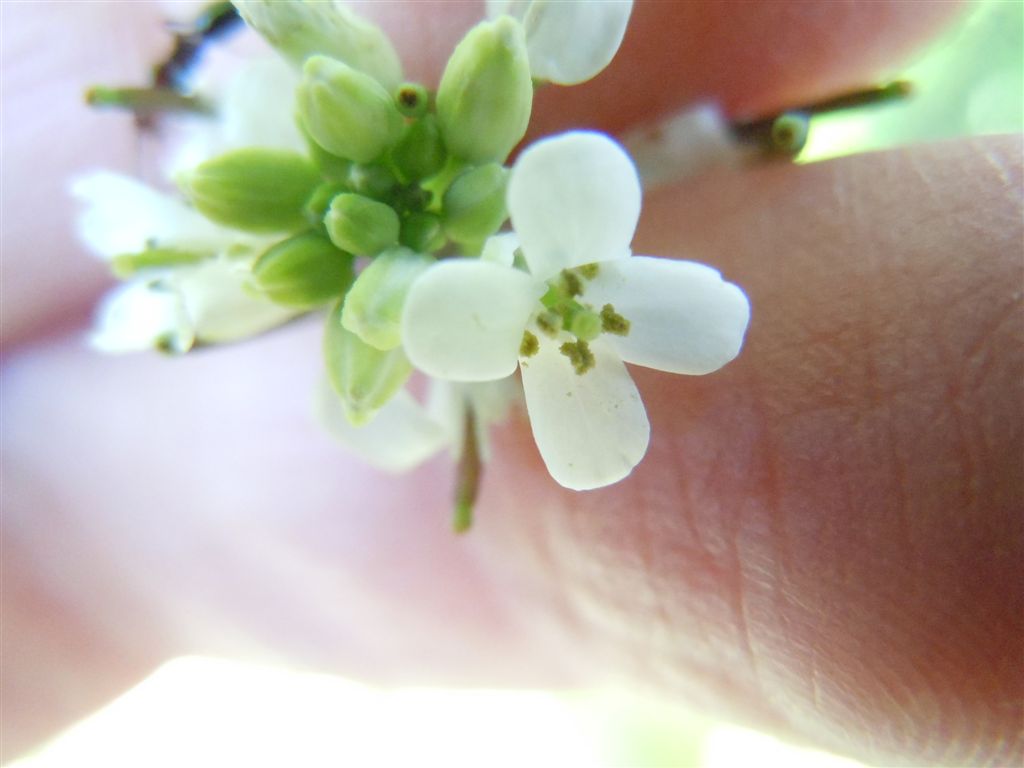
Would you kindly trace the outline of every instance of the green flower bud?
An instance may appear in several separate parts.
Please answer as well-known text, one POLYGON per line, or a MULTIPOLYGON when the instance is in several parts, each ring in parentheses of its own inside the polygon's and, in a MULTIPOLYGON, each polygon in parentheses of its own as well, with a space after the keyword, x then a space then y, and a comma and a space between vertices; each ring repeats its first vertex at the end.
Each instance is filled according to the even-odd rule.
POLYGON ((360 164, 351 164, 347 182, 353 191, 368 197, 380 200, 389 196, 397 184, 397 180, 393 173, 384 166, 377 164, 364 165, 360 164))
POLYGON ((347 300, 338 301, 328 318, 323 343, 324 356, 329 380, 340 397, 345 414, 352 424, 358 426, 365 424, 404 384, 413 370, 400 347, 387 351, 382 351, 366 344, 355 334, 344 328, 341 321, 342 309, 347 300))
POLYGON ((436 119, 431 115, 427 115, 411 124, 399 142, 392 151, 391 158, 398 170, 410 181, 417 181, 435 175, 443 168, 446 160, 446 154, 436 119))
POLYGON ((353 281, 353 256, 335 248, 328 239, 315 232, 307 232, 287 239, 273 246, 258 259, 253 267, 253 274, 259 287, 272 301, 287 306, 307 309, 315 307, 343 294, 353 281))
POLYGON ((310 158, 319 170, 322 177, 328 181, 342 183, 347 181, 353 165, 351 161, 332 154, 319 145, 312 137, 302 122, 301 116, 297 116, 297 123, 306 141, 310 158))
POLYGON ((449 151, 456 156, 474 163, 503 161, 525 133, 531 113, 533 90, 525 39, 521 25, 512 18, 503 16, 492 22, 484 22, 473 28, 456 47, 446 67, 436 96, 436 108, 443 139, 449 151))
POLYGON ((432 253, 443 247, 447 241, 440 218, 434 214, 422 212, 408 214, 402 221, 399 240, 401 244, 415 251, 422 253, 432 253))
POLYGON ((346 185, 335 182, 325 182, 318 186, 306 203, 304 210, 307 220, 312 226, 317 227, 322 225, 331 203, 336 196, 349 190, 346 185))
POLYGON ((246 22, 287 58, 299 65, 314 53, 330 56, 372 77, 388 89, 394 87, 401 79, 401 66, 398 56, 386 34, 382 30, 337 2, 283 2, 279 0, 234 0, 234 4, 246 22))
POLYGON ((407 83, 400 85, 395 91, 395 98, 396 106, 403 115, 410 118, 417 118, 426 114, 429 106, 429 93, 425 87, 417 83, 407 83))
POLYGON ((245 148, 232 151, 202 163, 181 179, 182 189, 201 213, 217 223, 251 232, 277 232, 302 228, 305 223, 303 212, 305 203, 320 182, 320 177, 314 166, 303 156, 293 152, 261 148, 245 148))
POLYGON ((315 141, 332 154, 358 162, 365 163, 375 159, 396 143, 403 133, 404 121, 388 92, 374 79, 340 62, 324 56, 313 56, 307 60, 303 68, 303 80, 297 90, 297 99, 300 118, 306 129, 315 141))
POLYGON ((372 256, 398 243, 400 221, 394 210, 388 205, 354 193, 343 193, 334 197, 324 219, 324 224, 330 238, 339 248, 359 255, 372 256))
POLYGON ((412 282, 435 261, 430 256, 414 252, 405 248, 396 248, 380 254, 359 275, 347 295, 342 316, 342 323, 347 330, 358 335, 364 342, 381 350, 393 349, 401 344, 400 321, 405 299, 412 282))
POLYGON ((451 239, 462 242, 481 242, 498 230, 507 218, 505 195, 508 171, 496 162, 471 169, 455 179, 443 196, 443 218, 445 231, 451 239))

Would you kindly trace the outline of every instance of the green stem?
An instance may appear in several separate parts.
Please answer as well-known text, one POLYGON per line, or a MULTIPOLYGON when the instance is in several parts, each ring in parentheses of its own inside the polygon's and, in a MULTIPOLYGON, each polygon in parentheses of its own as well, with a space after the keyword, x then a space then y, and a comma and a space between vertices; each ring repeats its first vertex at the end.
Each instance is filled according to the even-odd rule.
POLYGON ((465 405, 463 450, 458 463, 452 525, 455 533, 463 533, 469 530, 473 521, 473 512, 482 475, 482 462, 480 456, 476 430, 476 418, 471 405, 465 405))

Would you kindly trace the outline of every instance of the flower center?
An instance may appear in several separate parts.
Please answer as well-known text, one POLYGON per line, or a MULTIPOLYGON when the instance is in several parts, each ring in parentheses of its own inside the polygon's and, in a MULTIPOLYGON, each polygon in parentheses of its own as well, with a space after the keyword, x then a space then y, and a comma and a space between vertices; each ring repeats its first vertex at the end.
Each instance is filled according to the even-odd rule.
MULTIPOLYGON (((599 264, 591 263, 572 269, 563 270, 558 276, 548 282, 548 290, 540 300, 543 309, 533 316, 532 322, 537 330, 553 339, 564 333, 575 338, 560 345, 559 350, 568 360, 577 374, 581 375, 595 367, 595 357, 588 344, 604 333, 625 336, 629 334, 630 322, 616 311, 612 304, 606 304, 599 310, 583 300, 587 282, 596 278, 599 272, 599 264)), ((524 333, 520 349, 520 356, 530 357, 536 354, 540 347, 538 337, 528 328, 524 333)))

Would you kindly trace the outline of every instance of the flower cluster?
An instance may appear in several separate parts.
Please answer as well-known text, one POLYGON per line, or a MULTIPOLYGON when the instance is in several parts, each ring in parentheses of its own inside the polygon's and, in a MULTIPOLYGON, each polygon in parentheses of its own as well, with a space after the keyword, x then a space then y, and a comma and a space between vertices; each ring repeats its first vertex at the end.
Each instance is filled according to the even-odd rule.
POLYGON ((635 166, 623 147, 601 133, 578 131, 539 140, 505 165, 527 132, 535 87, 546 81, 567 85, 586 81, 608 65, 623 38, 632 3, 505 0, 489 3, 489 18, 470 30, 454 50, 435 91, 402 79, 399 57, 382 31, 337 3, 235 0, 240 16, 281 54, 281 60, 253 65, 217 101, 219 111, 176 167, 180 195, 166 194, 104 172, 79 180, 73 191, 88 202, 82 221, 83 237, 126 282, 105 301, 92 341, 107 352, 155 348, 174 353, 257 334, 303 313, 326 309, 324 353, 327 381, 318 396, 318 414, 331 431, 376 464, 401 471, 448 446, 459 460, 456 527, 468 526, 490 424, 502 418, 518 391, 517 367, 536 443, 553 479, 579 491, 611 484, 628 475, 648 448, 649 423, 625 362, 677 373, 708 374, 738 355, 750 314, 744 292, 701 264, 631 254, 630 245, 641 210, 641 187, 635 166), (416 370, 430 379, 425 405, 405 387, 416 370))

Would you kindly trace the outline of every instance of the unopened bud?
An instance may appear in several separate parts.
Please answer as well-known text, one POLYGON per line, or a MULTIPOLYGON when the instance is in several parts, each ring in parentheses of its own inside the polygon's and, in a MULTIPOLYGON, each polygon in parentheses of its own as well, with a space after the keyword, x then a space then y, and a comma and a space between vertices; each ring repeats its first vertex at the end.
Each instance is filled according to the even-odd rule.
POLYGON ((330 238, 339 248, 361 256, 372 256, 398 243, 400 224, 398 216, 390 206, 355 193, 343 193, 334 197, 324 218, 324 224, 330 238))
POLYGON ((403 115, 410 118, 418 118, 427 113, 429 105, 429 94, 426 88, 420 84, 407 82, 400 85, 395 91, 395 98, 396 106, 403 115))
POLYGON ((499 229, 507 217, 505 194, 508 174, 507 170, 497 163, 490 163, 467 171, 455 179, 444 194, 443 201, 444 230, 455 241, 481 243, 499 229))
POLYGON ((531 112, 533 89, 523 29, 519 23, 510 17, 501 17, 492 22, 483 22, 472 29, 456 47, 445 69, 436 98, 437 113, 443 138, 448 149, 455 156, 473 163, 502 162, 525 134, 531 112))
POLYGON ((400 238, 401 244, 420 253, 432 253, 444 246, 447 241, 440 218, 433 214, 425 212, 415 212, 409 214, 402 220, 400 238))
POLYGON ((258 259, 253 268, 253 273, 260 288, 274 302, 287 306, 301 308, 312 308, 344 293, 353 280, 353 256, 336 248, 326 237, 314 232, 307 232, 287 239, 273 246, 258 259))
POLYGON ((347 295, 342 316, 342 323, 347 330, 358 335, 366 343, 381 350, 393 349, 401 344, 401 316, 407 294, 414 280, 434 262, 432 257, 403 248, 396 248, 380 254, 360 273, 347 295))
POLYGON ((353 425, 360 426, 367 423, 373 416, 404 384, 413 370, 400 347, 387 351, 380 350, 365 343, 355 334, 347 330, 341 323, 342 307, 348 299, 342 299, 328 317, 323 349, 328 376, 332 386, 339 396, 346 416, 353 425))
POLYGON ((201 213, 217 223, 251 232, 278 232, 301 228, 305 223, 303 213, 305 203, 320 182, 320 177, 314 166, 303 156, 293 152, 261 148, 243 148, 226 153, 201 164, 182 178, 181 187, 201 213))
POLYGON ((365 196, 381 200, 391 194, 397 184, 397 180, 393 173, 381 164, 352 164, 349 171, 347 182, 351 190, 365 196))
POLYGON ((430 114, 417 120, 410 125, 401 139, 392 151, 391 157, 396 167, 409 181, 416 181, 430 177, 439 172, 445 164, 446 154, 436 119, 430 114))
POLYGON ((323 56, 313 56, 306 61, 303 70, 303 80, 297 91, 298 108, 301 121, 311 137, 327 151, 340 157, 363 163, 372 161, 396 143, 403 133, 404 121, 390 95, 377 81, 339 61, 323 56))
POLYGON ((337 2, 283 2, 279 0, 234 0, 234 4, 245 21, 285 57, 300 66, 309 57, 316 54, 330 56, 373 78, 389 90, 401 79, 401 63, 385 32, 337 2))

